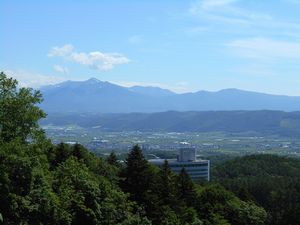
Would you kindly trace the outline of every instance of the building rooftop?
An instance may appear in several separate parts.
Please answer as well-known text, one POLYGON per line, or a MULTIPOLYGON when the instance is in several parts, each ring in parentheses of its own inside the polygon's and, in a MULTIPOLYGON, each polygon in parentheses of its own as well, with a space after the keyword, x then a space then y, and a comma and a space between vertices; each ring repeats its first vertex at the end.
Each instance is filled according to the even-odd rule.
MULTIPOLYGON (((204 160, 188 161, 179 161, 176 159, 166 159, 167 160, 169 164, 175 163, 178 164, 195 163, 202 163, 210 161, 208 160, 204 160)), ((149 163, 158 164, 163 164, 165 160, 165 159, 151 159, 147 161, 151 162, 149 163)))

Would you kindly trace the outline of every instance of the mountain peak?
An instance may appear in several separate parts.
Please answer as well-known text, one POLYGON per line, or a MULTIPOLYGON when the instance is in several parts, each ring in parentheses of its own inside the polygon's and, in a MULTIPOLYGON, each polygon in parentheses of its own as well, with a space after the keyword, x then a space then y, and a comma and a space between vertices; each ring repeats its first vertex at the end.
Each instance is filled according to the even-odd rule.
POLYGON ((101 81, 96 78, 92 77, 93 78, 90 78, 84 82, 93 83, 99 83, 103 82, 101 81))
POLYGON ((149 87, 135 86, 130 88, 121 86, 105 81, 101 81, 95 78, 91 78, 85 81, 69 81, 53 86, 46 87, 42 89, 45 100, 42 106, 45 111, 51 112, 95 112, 110 113, 133 112, 155 112, 171 110, 184 111, 229 110, 263 110, 261 109, 291 111, 300 110, 300 97, 279 96, 242 90, 231 88, 213 92, 202 91, 193 93, 177 94, 165 89, 154 87, 149 87))
POLYGON ((224 92, 222 93, 227 92, 247 92, 245 90, 241 90, 236 88, 225 88, 227 89, 222 89, 216 92, 224 92))

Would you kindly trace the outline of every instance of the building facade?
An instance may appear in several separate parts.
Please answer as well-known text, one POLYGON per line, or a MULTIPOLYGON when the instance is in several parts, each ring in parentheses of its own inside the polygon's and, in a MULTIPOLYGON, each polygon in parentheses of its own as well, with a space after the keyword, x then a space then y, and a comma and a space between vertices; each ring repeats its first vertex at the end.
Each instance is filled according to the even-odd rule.
MULTIPOLYGON (((167 159, 168 162, 171 169, 175 174, 179 174, 183 167, 186 171, 193 180, 198 181, 205 180, 210 181, 210 161, 208 160, 197 160, 196 157, 196 150, 193 148, 183 148, 181 149, 180 149, 178 154, 177 159, 167 159)), ((165 159, 153 159, 148 161, 153 164, 158 166, 162 166, 164 162, 165 159)))

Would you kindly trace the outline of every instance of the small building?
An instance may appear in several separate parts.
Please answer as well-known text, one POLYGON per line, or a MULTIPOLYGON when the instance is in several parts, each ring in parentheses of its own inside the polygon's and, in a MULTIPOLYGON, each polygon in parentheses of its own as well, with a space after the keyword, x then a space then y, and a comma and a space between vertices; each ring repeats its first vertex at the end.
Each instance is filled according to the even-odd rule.
MULTIPOLYGON (((193 180, 197 181, 205 180, 209 181, 210 179, 210 161, 208 160, 197 160, 196 157, 196 149, 194 148, 181 148, 177 157, 177 159, 167 159, 168 162, 171 169, 174 173, 179 174, 183 167, 186 171, 193 180)), ((152 159, 148 161, 153 165, 162 166, 163 164, 165 159, 152 159)))

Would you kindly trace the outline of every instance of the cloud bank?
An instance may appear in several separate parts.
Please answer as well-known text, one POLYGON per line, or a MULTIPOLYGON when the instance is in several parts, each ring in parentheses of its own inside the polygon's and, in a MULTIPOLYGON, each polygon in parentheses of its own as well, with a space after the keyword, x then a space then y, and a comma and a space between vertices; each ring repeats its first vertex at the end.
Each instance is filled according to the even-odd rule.
POLYGON ((51 75, 37 73, 24 70, 4 70, 5 73, 9 76, 14 78, 18 80, 20 86, 23 87, 27 87, 38 88, 42 86, 48 85, 55 84, 68 80, 67 78, 63 77, 59 77, 51 75))
POLYGON ((101 71, 108 71, 113 69, 115 65, 127 64, 131 61, 126 57, 121 54, 117 53, 104 53, 99 51, 89 52, 88 53, 84 52, 79 52, 75 51, 75 49, 71 44, 67 44, 61 47, 53 47, 48 54, 49 57, 58 57, 87 66, 92 69, 98 70, 101 71))

